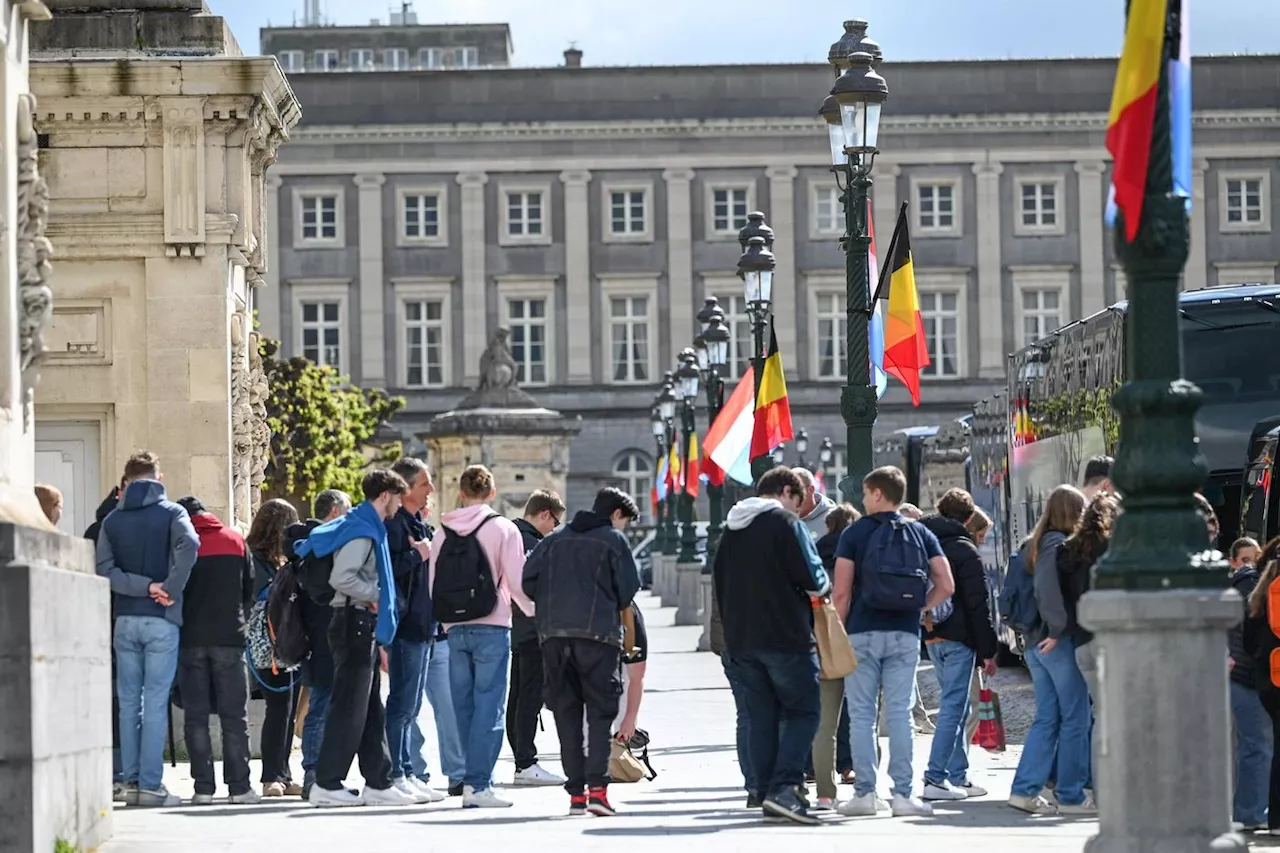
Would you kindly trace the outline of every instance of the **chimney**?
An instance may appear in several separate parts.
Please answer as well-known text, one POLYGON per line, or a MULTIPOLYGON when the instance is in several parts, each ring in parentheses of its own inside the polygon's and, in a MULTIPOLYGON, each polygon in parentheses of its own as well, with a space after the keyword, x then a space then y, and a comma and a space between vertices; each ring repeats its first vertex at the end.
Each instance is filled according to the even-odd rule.
POLYGON ((564 51, 564 67, 571 68, 580 68, 582 65, 583 51, 573 46, 564 51))

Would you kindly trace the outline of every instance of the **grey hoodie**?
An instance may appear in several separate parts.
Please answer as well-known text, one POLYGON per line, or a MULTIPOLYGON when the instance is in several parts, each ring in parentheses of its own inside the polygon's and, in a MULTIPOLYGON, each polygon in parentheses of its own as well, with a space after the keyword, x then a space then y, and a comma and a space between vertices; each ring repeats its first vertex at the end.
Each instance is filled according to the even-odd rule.
POLYGON ((825 494, 816 494, 817 503, 812 511, 801 519, 815 539, 820 538, 827 533, 825 520, 828 515, 838 504, 825 494))
POLYGON ((1062 594, 1057 565, 1057 557, 1060 546, 1067 539, 1066 535, 1058 531, 1048 531, 1042 537, 1038 547, 1034 569, 1034 591, 1041 622, 1028 638, 1029 642, 1037 643, 1048 637, 1060 639, 1068 625, 1068 615, 1062 594))

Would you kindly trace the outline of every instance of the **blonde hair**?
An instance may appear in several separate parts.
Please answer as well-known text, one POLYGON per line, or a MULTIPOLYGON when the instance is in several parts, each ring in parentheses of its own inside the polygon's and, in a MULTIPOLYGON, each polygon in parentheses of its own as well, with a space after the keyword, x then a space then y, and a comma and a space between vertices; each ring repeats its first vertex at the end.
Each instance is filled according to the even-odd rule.
POLYGON ((1082 492, 1074 486, 1064 484, 1057 487, 1050 494, 1045 504, 1044 510, 1028 542, 1026 566, 1029 573, 1033 573, 1041 541, 1048 532, 1055 531, 1071 535, 1079 524, 1084 512, 1086 501, 1082 492))
POLYGON ((494 478, 492 472, 486 467, 482 465, 472 465, 465 469, 459 479, 459 489, 463 499, 474 500, 487 500, 494 491, 494 478))
POLYGON ((54 513, 63 507, 63 497, 59 489, 51 485, 41 484, 35 484, 34 489, 35 495, 45 516, 50 522, 54 522, 54 513))
POLYGON ((975 536, 989 529, 993 523, 991 519, 981 508, 975 508, 964 525, 967 531, 975 536))

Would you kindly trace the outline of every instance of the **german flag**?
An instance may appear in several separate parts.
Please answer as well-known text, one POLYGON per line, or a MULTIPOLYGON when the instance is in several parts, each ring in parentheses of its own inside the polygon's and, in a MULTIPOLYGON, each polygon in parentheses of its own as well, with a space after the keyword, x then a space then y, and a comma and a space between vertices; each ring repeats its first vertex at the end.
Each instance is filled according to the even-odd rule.
POLYGON ((784 372, 775 331, 771 324, 769 349, 764 364, 754 410, 754 424, 750 454, 752 459, 770 454, 779 445, 793 438, 792 423, 784 372))
POLYGON ((887 293, 879 293, 877 297, 887 297, 887 308, 884 312, 884 371, 894 376, 908 388, 914 406, 920 406, 920 372, 931 364, 921 313, 918 293, 915 280, 905 204, 900 212, 890 248, 890 273, 887 284, 887 293))
POLYGON ((691 434, 686 463, 685 480, 685 493, 695 498, 699 495, 700 465, 698 442, 696 434, 691 434))

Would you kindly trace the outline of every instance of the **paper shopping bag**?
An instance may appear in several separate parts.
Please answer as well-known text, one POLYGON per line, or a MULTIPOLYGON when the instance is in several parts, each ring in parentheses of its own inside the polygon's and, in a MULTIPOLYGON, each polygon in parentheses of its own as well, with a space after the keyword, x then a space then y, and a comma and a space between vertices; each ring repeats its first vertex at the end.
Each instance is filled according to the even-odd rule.
POLYGON ((971 742, 991 752, 1004 752, 1007 746, 1006 736, 998 694, 986 686, 985 681, 980 674, 978 711, 979 723, 971 742))
POLYGON ((814 634, 817 646, 820 665, 820 678, 825 679, 842 679, 852 673, 857 667, 857 661, 844 627, 830 599, 826 598, 820 599, 810 599, 813 607, 814 634))

